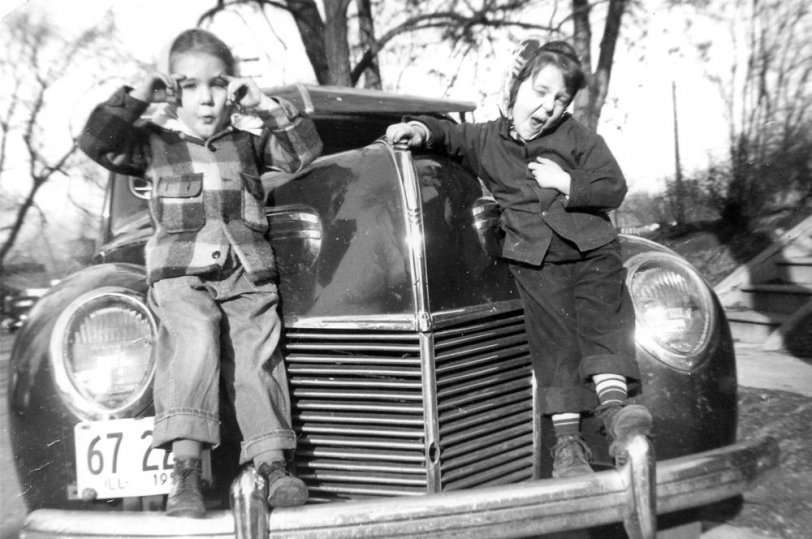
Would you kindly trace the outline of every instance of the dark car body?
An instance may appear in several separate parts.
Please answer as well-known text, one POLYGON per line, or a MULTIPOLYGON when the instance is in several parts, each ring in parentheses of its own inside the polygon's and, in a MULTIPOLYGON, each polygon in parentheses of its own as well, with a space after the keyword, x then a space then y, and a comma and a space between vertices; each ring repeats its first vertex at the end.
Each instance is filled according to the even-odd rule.
POLYGON ((326 155, 302 172, 267 178, 270 235, 278 261, 285 328, 284 342, 298 442, 295 467, 310 489, 312 502, 302 508, 266 512, 252 504, 251 477, 236 467, 240 437, 227 402, 222 405, 223 444, 211 452, 210 517, 200 522, 165 518, 161 512, 162 495, 100 498, 92 489, 77 490, 77 462, 94 466, 94 452, 76 456, 77 423, 151 416, 152 336, 158 323, 145 307, 144 245, 152 230, 143 195, 148 186, 136 179, 111 176, 97 263, 63 280, 35 305, 14 344, 9 390, 11 431, 17 469, 30 511, 23 537, 172 536, 213 537, 275 533, 285 536, 517 536, 623 522, 630 534, 651 535, 657 514, 675 514, 739 493, 777 462, 777 446, 771 438, 736 442, 736 375, 733 348, 725 316, 710 288, 686 262, 664 247, 640 238, 622 236, 622 250, 638 317, 637 356, 643 375, 642 389, 634 398, 649 407, 656 420, 651 440, 630 449, 630 465, 614 470, 595 419, 585 419, 584 430, 599 472, 586 478, 551 480, 550 425, 535 411, 538 394, 531 368, 520 301, 504 262, 496 256, 500 237, 498 208, 475 176, 450 159, 398 149, 374 140, 405 113, 470 113, 467 103, 409 98, 381 93, 295 86, 276 90, 312 115, 325 142, 326 155), (126 355, 139 369, 116 394, 94 378, 94 372, 126 355), (88 368, 88 357, 101 358, 88 368))

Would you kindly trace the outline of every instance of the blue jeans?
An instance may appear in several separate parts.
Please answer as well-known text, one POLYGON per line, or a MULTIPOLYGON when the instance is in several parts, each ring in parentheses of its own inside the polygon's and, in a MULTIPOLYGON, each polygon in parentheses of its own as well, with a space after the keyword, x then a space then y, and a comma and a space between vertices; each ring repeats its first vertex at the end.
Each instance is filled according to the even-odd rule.
POLYGON ((193 440, 214 446, 220 444, 219 393, 221 372, 236 411, 237 421, 243 436, 240 464, 245 463, 270 450, 287 450, 295 448, 296 437, 291 427, 289 392, 283 357, 278 349, 281 325, 277 312, 278 296, 276 286, 271 283, 259 285, 248 281, 242 267, 223 277, 185 276, 157 281, 150 287, 149 304, 160 321, 154 388, 155 420, 152 446, 164 447, 179 439, 193 440))

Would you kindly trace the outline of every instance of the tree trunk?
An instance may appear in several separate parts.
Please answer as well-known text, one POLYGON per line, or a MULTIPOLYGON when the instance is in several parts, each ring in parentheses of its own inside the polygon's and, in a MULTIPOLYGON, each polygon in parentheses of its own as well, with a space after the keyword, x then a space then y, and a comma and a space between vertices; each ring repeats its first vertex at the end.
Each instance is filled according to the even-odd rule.
POLYGON ((324 7, 325 17, 324 40, 329 76, 328 84, 343 86, 350 86, 351 82, 347 26, 347 11, 350 0, 324 0, 324 7))
POLYGON ((330 68, 328 63, 325 45, 325 26, 314 0, 300 0, 287 3, 288 7, 294 18, 309 60, 311 64, 319 84, 329 84, 330 78, 330 68))
MULTIPOLYGON (((371 52, 375 44, 374 20, 373 19, 370 0, 356 0, 359 23, 359 37, 362 48, 365 54, 369 51, 371 52)), ((365 88, 382 89, 382 84, 379 67, 376 53, 371 58, 363 72, 365 88)), ((352 83, 354 86, 357 82, 357 78, 353 77, 352 83)))
POLYGON ((607 13, 597 66, 593 72, 591 62, 591 31, 589 18, 590 12, 590 5, 588 0, 572 0, 574 35, 574 45, 587 71, 590 75, 587 87, 579 93, 575 101, 575 117, 593 131, 597 129, 602 108, 604 104, 608 90, 616 45, 620 33, 622 17, 626 9, 627 0, 610 0, 607 13))

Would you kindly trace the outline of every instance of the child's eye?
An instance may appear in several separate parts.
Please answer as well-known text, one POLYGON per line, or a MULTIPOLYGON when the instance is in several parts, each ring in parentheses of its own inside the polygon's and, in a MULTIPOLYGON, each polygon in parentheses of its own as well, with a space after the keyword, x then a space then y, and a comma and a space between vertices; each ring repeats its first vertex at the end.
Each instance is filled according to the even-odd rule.
POLYGON ((226 79, 218 77, 213 80, 212 79, 211 85, 214 87, 225 88, 228 86, 228 82, 226 79))
POLYGON ((193 90, 196 86, 196 82, 194 81, 188 81, 188 80, 180 83, 180 88, 186 90, 193 90))

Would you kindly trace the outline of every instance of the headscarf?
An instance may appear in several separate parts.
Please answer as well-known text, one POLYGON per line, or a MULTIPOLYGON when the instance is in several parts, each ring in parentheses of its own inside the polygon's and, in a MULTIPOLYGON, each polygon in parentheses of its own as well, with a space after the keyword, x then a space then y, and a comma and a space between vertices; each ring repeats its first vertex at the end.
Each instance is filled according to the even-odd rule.
POLYGON ((505 73, 500 102, 500 113, 509 119, 512 107, 512 101, 515 97, 521 82, 518 77, 527 64, 541 51, 547 51, 562 55, 580 65, 580 61, 572 46, 562 41, 545 42, 540 36, 532 36, 522 40, 514 50, 508 68, 505 73))
POLYGON ((532 36, 521 41, 514 50, 511 57, 511 60, 505 73, 500 102, 500 111, 502 115, 509 118, 512 105, 511 101, 511 96, 515 96, 520 84, 518 77, 524 67, 535 55, 541 47, 544 42, 540 36, 532 36))

